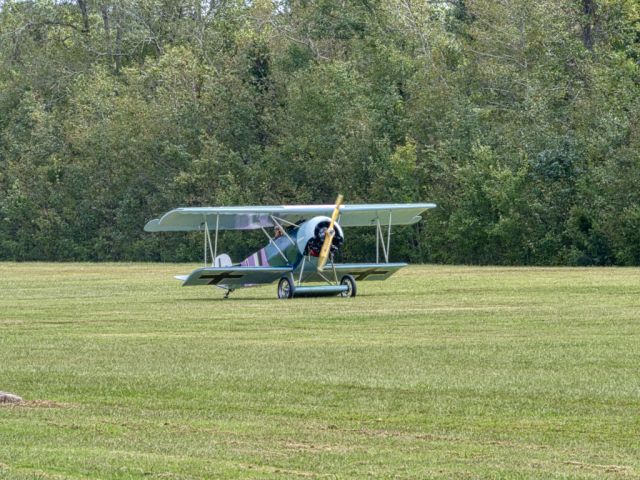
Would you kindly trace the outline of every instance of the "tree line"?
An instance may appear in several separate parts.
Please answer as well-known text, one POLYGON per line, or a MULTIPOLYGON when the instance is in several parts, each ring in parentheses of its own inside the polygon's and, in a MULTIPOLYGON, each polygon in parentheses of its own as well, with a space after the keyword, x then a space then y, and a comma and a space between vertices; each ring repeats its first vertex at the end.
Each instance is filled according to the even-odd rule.
MULTIPOLYGON (((634 0, 353 0, 0 0, 0 260, 136 260, 189 261, 199 259, 201 238, 191 234, 149 234, 141 231, 146 221, 178 206, 329 203, 342 191, 348 203, 433 201, 439 205, 418 225, 395 230, 390 257, 418 262, 543 265, 640 265, 640 5, 634 0)), ((375 247, 374 233, 349 230, 344 255, 350 259, 368 258, 375 247)), ((257 235, 230 232, 220 240, 236 259, 264 241, 257 235)))

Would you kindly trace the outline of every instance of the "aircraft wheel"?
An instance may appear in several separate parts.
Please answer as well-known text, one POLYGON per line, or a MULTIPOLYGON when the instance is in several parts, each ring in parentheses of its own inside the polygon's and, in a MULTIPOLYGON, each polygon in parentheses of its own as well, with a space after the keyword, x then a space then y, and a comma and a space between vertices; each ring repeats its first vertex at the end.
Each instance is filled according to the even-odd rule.
POLYGON ((293 297, 294 287, 291 281, 288 277, 282 277, 278 284, 277 295, 279 299, 288 299, 293 297))
POLYGON ((356 282, 355 278, 351 275, 346 275, 341 278, 340 285, 345 285, 349 288, 346 292, 342 292, 339 296, 346 297, 355 297, 357 292, 356 282))

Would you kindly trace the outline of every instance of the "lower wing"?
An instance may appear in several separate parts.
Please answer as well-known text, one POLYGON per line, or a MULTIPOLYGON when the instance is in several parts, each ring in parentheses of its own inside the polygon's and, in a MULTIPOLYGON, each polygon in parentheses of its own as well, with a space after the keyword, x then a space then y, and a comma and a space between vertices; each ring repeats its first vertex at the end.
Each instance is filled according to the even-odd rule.
MULTIPOLYGON (((327 279, 334 280, 334 267, 338 281, 345 275, 352 275, 356 281, 371 280, 385 280, 399 270, 408 265, 405 263, 351 263, 347 264, 335 264, 335 266, 328 264, 324 269, 322 273, 327 279)), ((320 282, 325 280, 314 268, 310 268, 302 273, 303 281, 310 282, 320 282)))
POLYGON ((182 286, 189 286, 210 285, 233 289, 256 285, 272 283, 293 270, 289 267, 243 267, 234 266, 230 267, 205 267, 196 269, 188 275, 175 277, 183 281, 182 286))

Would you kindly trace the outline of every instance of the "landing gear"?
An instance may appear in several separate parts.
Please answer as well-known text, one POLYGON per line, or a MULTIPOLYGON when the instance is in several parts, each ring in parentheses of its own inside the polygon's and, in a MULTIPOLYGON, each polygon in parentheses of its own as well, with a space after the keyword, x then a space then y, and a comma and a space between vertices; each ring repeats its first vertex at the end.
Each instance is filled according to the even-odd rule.
POLYGON ((356 282, 355 278, 351 275, 346 275, 341 278, 340 284, 347 286, 347 290, 339 294, 342 297, 355 297, 357 292, 356 282))
POLYGON ((223 297, 224 299, 228 299, 229 297, 230 293, 234 291, 233 289, 227 289, 223 297))
POLYGON ((282 277, 279 282, 277 291, 277 295, 279 299, 289 299, 293 297, 294 291, 294 286, 291 280, 287 277, 282 277))

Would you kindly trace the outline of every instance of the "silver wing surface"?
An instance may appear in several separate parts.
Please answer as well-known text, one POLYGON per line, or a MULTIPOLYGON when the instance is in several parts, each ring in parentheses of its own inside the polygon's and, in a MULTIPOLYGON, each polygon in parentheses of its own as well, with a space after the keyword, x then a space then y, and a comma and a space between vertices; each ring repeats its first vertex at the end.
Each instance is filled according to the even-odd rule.
POLYGON ((292 271, 291 267, 243 267, 236 266, 232 267, 205 267, 196 269, 187 276, 179 276, 178 279, 183 280, 182 286, 189 286, 210 285, 228 288, 240 288, 246 286, 264 284, 269 284, 279 279, 284 275, 292 271))
MULTIPOLYGON (((371 280, 385 280, 399 270, 408 265, 405 263, 351 263, 347 264, 335 264, 335 270, 338 282, 341 277, 348 274, 353 276, 356 281, 371 280)), ((314 266, 307 271, 303 271, 302 280, 305 282, 321 282, 326 279, 319 275, 314 266)), ((333 268, 329 263, 322 272, 327 279, 334 280, 333 268)))
MULTIPOLYGON (((206 223, 209 230, 248 230, 271 227, 282 221, 293 224, 317 216, 331 216, 335 205, 298 205, 296 206, 249 206, 227 207, 196 207, 180 208, 169 211, 161 217, 148 222, 144 229, 149 232, 172 231, 203 231, 206 223)), ((428 209, 437 207, 432 203, 414 203, 410 204, 355 204, 343 205, 340 209, 339 224, 344 227, 385 225, 404 225, 416 223, 421 220, 421 214, 428 209)))

